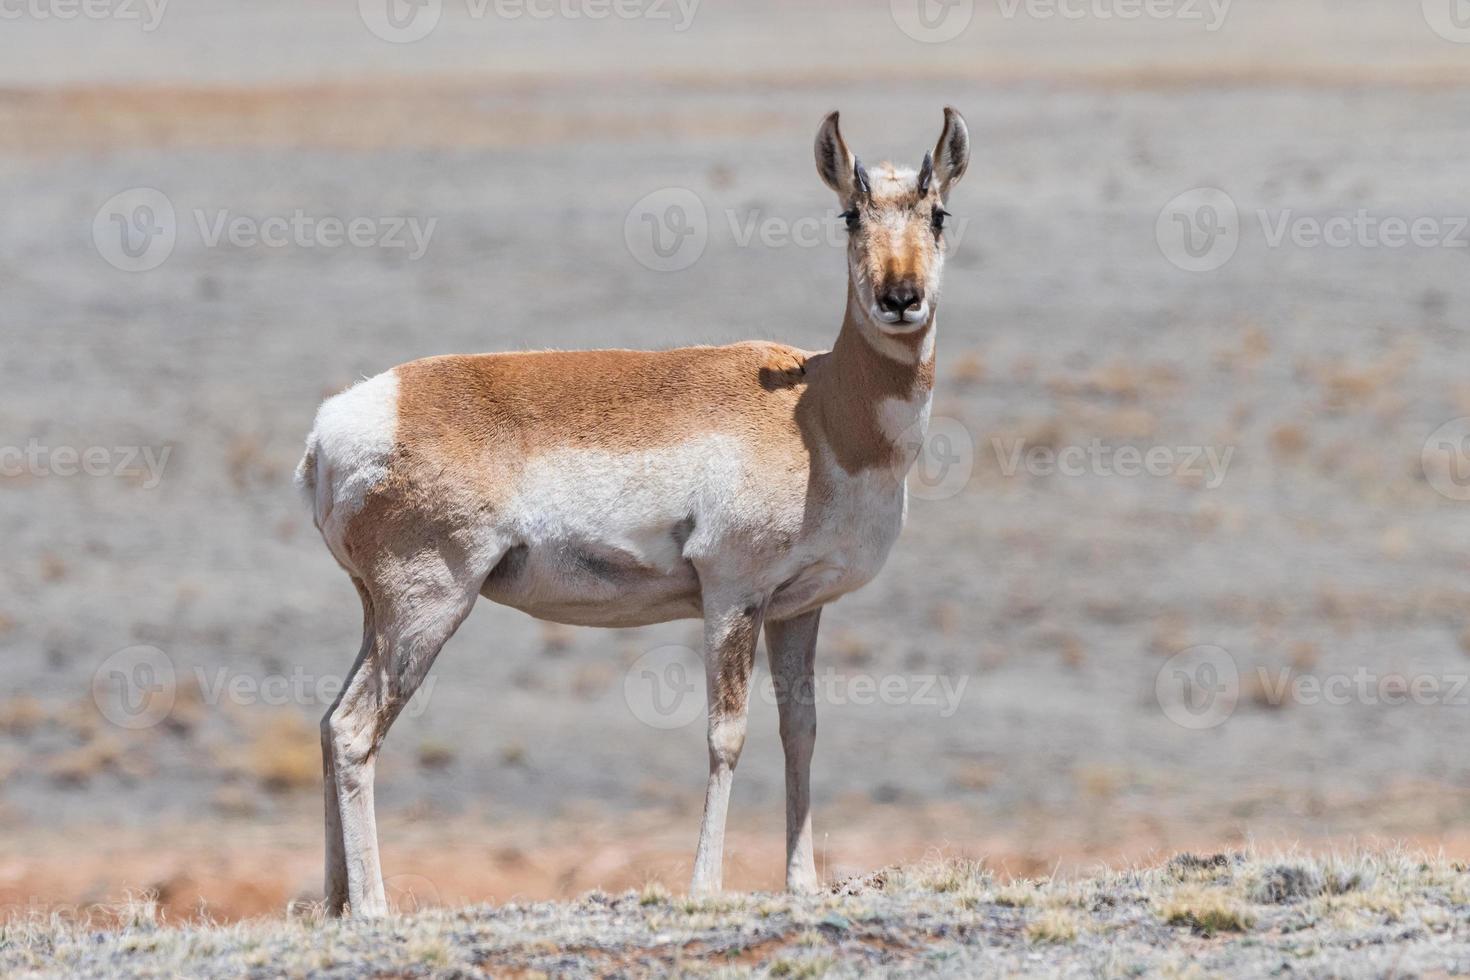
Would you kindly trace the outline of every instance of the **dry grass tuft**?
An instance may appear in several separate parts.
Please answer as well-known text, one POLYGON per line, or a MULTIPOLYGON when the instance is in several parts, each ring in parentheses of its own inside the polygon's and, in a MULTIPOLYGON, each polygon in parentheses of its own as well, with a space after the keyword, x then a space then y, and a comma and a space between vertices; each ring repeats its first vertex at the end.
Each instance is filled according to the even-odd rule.
POLYGON ((231 438, 225 454, 225 468, 231 483, 239 492, 248 490, 253 486, 274 486, 283 478, 283 468, 279 461, 271 457, 263 439, 255 433, 240 433, 231 438))
POLYGON ((69 570, 67 563, 59 556, 51 552, 44 552, 40 557, 39 577, 43 582, 54 583, 62 581, 67 577, 69 570))
POLYGON ((1033 943, 1069 943, 1075 940, 1081 931, 1080 921, 1076 914, 1063 909, 1053 908, 1044 911, 1026 925, 1025 934, 1027 940, 1033 943))
POLYGON ((671 895, 668 889, 660 881, 652 880, 645 884, 639 895, 639 904, 644 907, 666 905, 670 902, 671 895))
POLYGON ((276 794, 317 788, 320 783, 322 765, 319 734, 298 712, 284 709, 272 714, 254 733, 245 755, 245 764, 248 771, 266 789, 276 794))
POLYGON ((1254 925, 1255 916, 1238 898, 1222 888, 1205 886, 1187 885, 1176 890, 1157 904, 1160 916, 1167 923, 1173 925, 1187 925, 1197 932, 1208 936, 1223 932, 1246 932, 1254 925))
POLYGON ((1276 426, 1269 438, 1269 443, 1272 454, 1279 459, 1296 459, 1305 453, 1310 444, 1310 438, 1306 429, 1301 425, 1287 423, 1276 426))
POLYGON ((773 977, 788 978, 792 980, 805 980, 823 976, 832 969, 835 964, 831 957, 821 956, 782 958, 772 963, 769 969, 769 975, 773 977))
POLYGON ((538 626, 540 630, 543 653, 550 656, 561 656, 571 651, 575 645, 576 631, 573 627, 560 624, 538 621, 538 626))
POLYGON ((1299 863, 1295 864, 1279 864, 1266 868, 1251 888, 1250 896, 1253 901, 1264 904, 1281 904, 1313 898, 1322 893, 1325 887, 1322 874, 1314 867, 1299 863))
POLYGON ((421 768, 432 770, 441 770, 446 768, 454 762, 456 755, 453 745, 447 742, 431 739, 426 739, 418 746, 418 762, 421 768))
POLYGON ((109 737, 97 737, 82 745, 58 754, 49 759, 46 766, 48 775, 57 783, 68 786, 83 786, 96 777, 118 769, 123 759, 123 748, 117 740, 109 737))
POLYGON ((0 731, 11 736, 26 736, 46 722, 46 712, 39 700, 29 694, 23 694, 12 697, 0 704, 0 731))
POLYGON ((1230 876, 1233 862, 1230 856, 1220 853, 1201 855, 1186 852, 1177 855, 1170 859, 1165 866, 1165 872, 1176 881, 1209 881, 1230 876))
POLYGON ((1036 904, 1038 897, 1038 883, 1026 880, 1020 880, 1001 887, 993 893, 992 899, 998 906, 1013 908, 1025 908, 1036 904))
POLYGON ((975 385, 985 380, 987 373, 986 363, 984 357, 980 352, 974 350, 961 353, 951 361, 948 374, 950 379, 960 385, 975 385))

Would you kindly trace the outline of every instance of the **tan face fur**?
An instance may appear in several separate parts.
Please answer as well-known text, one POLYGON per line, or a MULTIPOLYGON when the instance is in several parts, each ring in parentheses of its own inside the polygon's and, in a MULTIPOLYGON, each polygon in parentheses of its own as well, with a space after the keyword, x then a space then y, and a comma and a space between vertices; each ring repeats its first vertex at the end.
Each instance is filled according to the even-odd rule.
POLYGON ((935 147, 916 171, 885 163, 869 170, 848 149, 838 127, 838 113, 833 112, 823 121, 814 145, 818 174, 837 194, 849 232, 848 255, 850 278, 858 313, 867 324, 892 336, 922 332, 932 321, 946 247, 943 225, 947 214, 943 208, 951 187, 961 178, 969 162, 968 130, 960 114, 946 107, 944 128, 935 147))

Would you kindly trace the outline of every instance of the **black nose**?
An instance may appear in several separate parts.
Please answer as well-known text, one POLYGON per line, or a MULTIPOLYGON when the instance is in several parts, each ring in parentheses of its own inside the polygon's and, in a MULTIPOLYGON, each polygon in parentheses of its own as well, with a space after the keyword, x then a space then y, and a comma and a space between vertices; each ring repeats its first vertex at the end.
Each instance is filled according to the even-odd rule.
POLYGON ((914 282, 905 281, 897 283, 885 290, 879 298, 879 305, 883 311, 891 313, 902 314, 921 305, 923 301, 923 293, 914 282))

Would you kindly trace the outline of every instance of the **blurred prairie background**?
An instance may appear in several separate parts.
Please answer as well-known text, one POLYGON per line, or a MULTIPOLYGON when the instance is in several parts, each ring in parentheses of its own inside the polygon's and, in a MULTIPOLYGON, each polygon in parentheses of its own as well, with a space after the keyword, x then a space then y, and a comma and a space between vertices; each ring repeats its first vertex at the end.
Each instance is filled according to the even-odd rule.
MULTIPOLYGON (((424 354, 533 347, 662 346, 767 337, 819 349, 833 338, 843 309, 843 255, 809 146, 822 113, 840 107, 847 139, 864 159, 915 163, 936 137, 944 103, 964 111, 976 145, 969 176, 951 201, 957 227, 940 320, 936 457, 884 574, 825 614, 818 670, 827 677, 814 779, 819 868, 830 877, 932 854, 982 856, 1002 872, 1031 873, 1190 847, 1399 838, 1470 854, 1470 503, 1465 502, 1469 317, 1470 20, 1454 1, 1252 0, 1165 3, 1128 19, 1129 1, 1039 2, 864 3, 645 0, 595 20, 596 0, 482 6, 454 0, 387 9, 376 2, 121 2, 64 20, 65 0, 34 0, 0 23, 0 663, 0 905, 50 907, 155 887, 168 907, 235 917, 320 894, 319 717, 359 644, 359 606, 288 482, 318 400, 357 378, 424 354), (268 244, 211 230, 296 217, 432 224, 425 246, 268 244), (1047 453, 1155 449, 1159 472, 1126 472, 1116 460, 1058 472, 1047 453), (152 249, 118 252, 120 232, 168 227, 172 251, 152 249), (1419 243, 1387 245, 1385 219, 1433 222, 1419 243), (1311 227, 1358 218, 1345 244, 1313 242, 1311 227), (666 265, 650 236, 695 229, 666 265), (1219 188, 1239 213, 1229 217, 1193 188, 1219 188)), ((437 664, 425 699, 393 728, 378 771, 380 833, 390 888, 403 903, 556 896, 687 878, 706 768, 702 717, 669 729, 643 698, 649 658, 698 641, 694 622, 605 633, 555 627, 482 603, 437 664)), ((732 809, 727 883, 779 886, 783 781, 773 705, 757 697, 732 809)))

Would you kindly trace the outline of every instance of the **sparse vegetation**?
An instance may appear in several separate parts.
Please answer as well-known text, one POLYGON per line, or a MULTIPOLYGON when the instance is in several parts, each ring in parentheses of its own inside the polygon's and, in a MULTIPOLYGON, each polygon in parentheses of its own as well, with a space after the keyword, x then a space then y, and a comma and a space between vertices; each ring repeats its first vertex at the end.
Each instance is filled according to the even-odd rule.
POLYGON ((325 976, 638 975, 665 974, 794 977, 913 971, 946 975, 1137 975, 1322 976, 1453 972, 1470 957, 1470 876, 1463 865, 1393 850, 1315 858, 1296 855, 1181 855, 1161 866, 1104 872, 1092 878, 1001 882, 978 861, 942 861, 884 870, 843 882, 819 896, 729 894, 707 899, 674 899, 658 884, 614 896, 596 890, 575 901, 427 910, 376 921, 324 921, 319 906, 288 918, 221 926, 205 923, 167 924, 148 895, 78 920, 41 915, 11 920, 0 927, 0 973, 21 976, 130 977, 276 975, 325 976), (1215 937, 1204 946, 1194 936, 1215 937))

